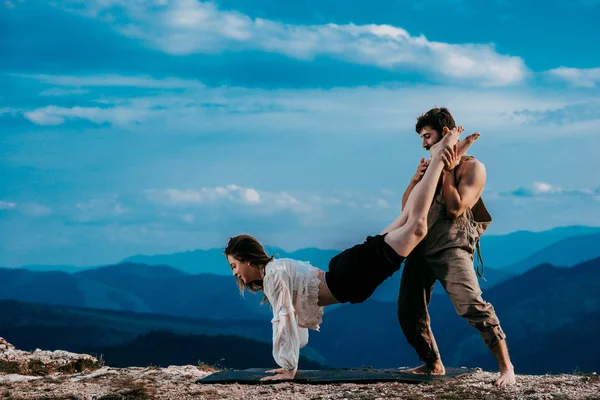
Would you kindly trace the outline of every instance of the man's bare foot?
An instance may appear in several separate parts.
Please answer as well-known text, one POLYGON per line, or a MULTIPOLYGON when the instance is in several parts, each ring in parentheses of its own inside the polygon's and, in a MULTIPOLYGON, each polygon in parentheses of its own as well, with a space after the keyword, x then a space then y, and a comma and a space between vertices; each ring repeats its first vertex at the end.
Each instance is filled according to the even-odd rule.
POLYGON ((419 367, 414 368, 404 371, 413 374, 428 375, 445 375, 445 369, 440 359, 436 361, 436 362, 430 365, 429 364, 425 364, 419 367))
POLYGON ((506 370, 500 372, 500 377, 496 381, 495 383, 497 387, 503 387, 513 385, 516 383, 516 380, 514 372, 514 368, 511 366, 510 368, 504 369, 506 370))

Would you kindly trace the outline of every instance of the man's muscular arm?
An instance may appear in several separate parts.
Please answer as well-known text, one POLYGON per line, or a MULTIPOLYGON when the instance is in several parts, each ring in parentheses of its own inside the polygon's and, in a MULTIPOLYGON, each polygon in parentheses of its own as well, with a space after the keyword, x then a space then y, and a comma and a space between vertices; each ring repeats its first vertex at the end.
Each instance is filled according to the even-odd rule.
POLYGON ((444 169, 443 178, 442 191, 446 205, 446 210, 448 217, 455 219, 459 217, 467 208, 473 205, 485 183, 486 179, 486 170, 484 164, 477 160, 472 159, 464 162, 461 166, 459 172, 459 182, 457 186, 456 182, 453 163, 450 164, 451 170, 444 169))

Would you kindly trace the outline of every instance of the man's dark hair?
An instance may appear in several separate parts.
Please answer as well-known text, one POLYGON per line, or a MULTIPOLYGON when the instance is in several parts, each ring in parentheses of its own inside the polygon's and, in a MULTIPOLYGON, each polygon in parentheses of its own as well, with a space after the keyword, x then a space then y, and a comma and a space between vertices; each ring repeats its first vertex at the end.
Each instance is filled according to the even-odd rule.
POLYGON ((443 107, 441 108, 434 108, 417 118, 416 131, 419 134, 425 126, 429 126, 438 132, 438 134, 442 134, 443 127, 447 127, 451 130, 455 128, 456 126, 455 122, 451 114, 448 109, 443 107))

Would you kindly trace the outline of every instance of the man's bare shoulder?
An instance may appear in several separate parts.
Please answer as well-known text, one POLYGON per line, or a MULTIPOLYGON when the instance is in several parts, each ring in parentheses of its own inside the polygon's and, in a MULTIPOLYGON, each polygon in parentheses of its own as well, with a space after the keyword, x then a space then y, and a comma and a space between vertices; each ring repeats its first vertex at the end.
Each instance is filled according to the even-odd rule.
POLYGON ((470 156, 470 158, 461 163, 459 167, 458 174, 460 177, 471 176, 485 176, 486 172, 485 165, 481 161, 474 157, 470 156))

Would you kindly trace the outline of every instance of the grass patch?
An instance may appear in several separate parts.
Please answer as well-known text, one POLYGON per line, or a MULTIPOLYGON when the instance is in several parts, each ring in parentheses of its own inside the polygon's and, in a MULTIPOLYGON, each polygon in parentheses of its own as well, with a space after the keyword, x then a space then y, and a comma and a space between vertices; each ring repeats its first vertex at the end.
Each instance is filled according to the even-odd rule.
POLYGON ((28 363, 29 374, 27 375, 40 376, 46 376, 50 373, 47 367, 41 360, 37 359, 30 359, 28 363))
POLYGON ((210 372, 210 373, 219 371, 221 370, 218 366, 217 368, 217 364, 210 365, 205 363, 201 361, 198 361, 198 365, 197 368, 202 371, 205 372, 210 372))
POLYGON ((103 360, 95 361, 91 359, 81 358, 70 362, 58 368, 58 372, 68 373, 70 374, 82 372, 88 370, 97 370, 103 366, 103 360))
POLYGON ((20 374, 21 372, 21 367, 18 363, 14 361, 10 361, 0 360, 0 372, 8 374, 20 374))
POLYGON ((148 392, 144 387, 137 387, 132 389, 121 392, 116 393, 112 393, 99 397, 98 400, 146 400, 152 398, 148 392))
POLYGON ((134 381, 133 377, 126 376, 111 382, 113 389, 117 389, 116 391, 97 398, 97 400, 145 400, 154 398, 153 394, 149 393, 148 389, 144 387, 143 383, 134 381))

